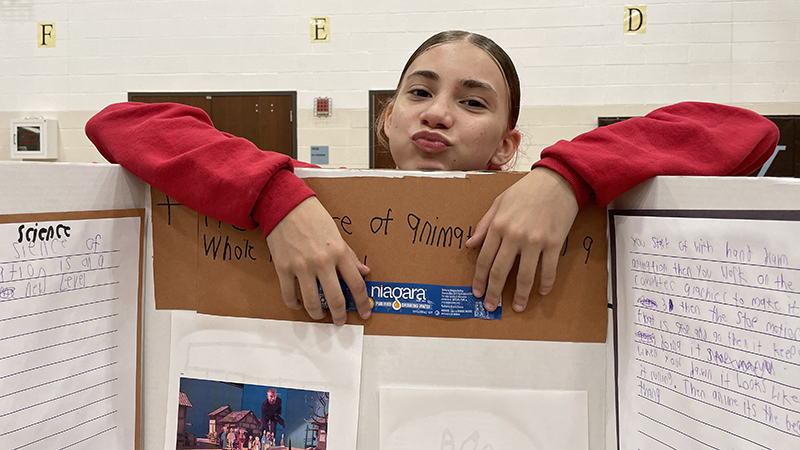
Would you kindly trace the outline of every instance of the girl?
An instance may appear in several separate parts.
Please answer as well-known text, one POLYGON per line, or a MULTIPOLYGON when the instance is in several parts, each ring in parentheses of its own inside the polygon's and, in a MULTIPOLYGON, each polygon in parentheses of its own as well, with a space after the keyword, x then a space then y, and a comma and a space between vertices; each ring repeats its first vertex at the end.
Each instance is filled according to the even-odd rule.
MULTIPOLYGON (((683 103, 659 109, 641 118, 598 129, 545 149, 532 171, 498 197, 478 225, 467 246, 480 249, 472 290, 490 310, 496 309, 504 283, 517 256, 521 258, 512 308, 519 312, 525 309, 538 266, 540 275, 538 293, 547 295, 554 283, 559 252, 579 208, 590 199, 602 207, 628 189, 656 175, 746 175, 764 163, 774 149, 778 138, 777 128, 768 120, 750 111, 714 104, 683 103)), ((310 166, 282 155, 259 151, 252 143, 217 131, 202 110, 174 104, 111 104, 87 123, 86 133, 107 160, 118 163, 183 204, 203 214, 246 228, 262 227, 279 277, 284 302, 293 309, 304 307, 315 320, 326 316, 319 302, 317 280, 323 288, 334 323, 343 324, 347 317, 338 277, 349 285, 362 319, 371 315, 363 277, 369 273, 342 239, 332 219, 307 186, 291 173, 293 168, 310 166), (296 284, 300 287, 302 303, 297 299, 296 284)), ((516 126, 520 105, 520 83, 512 61, 498 45, 482 35, 460 31, 446 31, 430 37, 411 56, 401 74, 395 96, 384 111, 379 124, 399 170, 496 170, 513 160, 521 139, 516 126)))

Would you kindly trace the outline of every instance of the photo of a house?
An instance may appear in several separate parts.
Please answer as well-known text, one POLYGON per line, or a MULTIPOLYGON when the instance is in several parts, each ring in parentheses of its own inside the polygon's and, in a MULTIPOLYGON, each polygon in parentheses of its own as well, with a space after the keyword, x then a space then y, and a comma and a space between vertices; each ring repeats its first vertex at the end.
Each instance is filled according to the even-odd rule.
POLYGON ((284 387, 254 385, 188 378, 181 378, 178 406, 178 427, 176 439, 176 449, 196 448, 215 449, 281 450, 286 449, 325 450, 328 432, 327 426, 330 396, 328 392, 303 390, 284 387))

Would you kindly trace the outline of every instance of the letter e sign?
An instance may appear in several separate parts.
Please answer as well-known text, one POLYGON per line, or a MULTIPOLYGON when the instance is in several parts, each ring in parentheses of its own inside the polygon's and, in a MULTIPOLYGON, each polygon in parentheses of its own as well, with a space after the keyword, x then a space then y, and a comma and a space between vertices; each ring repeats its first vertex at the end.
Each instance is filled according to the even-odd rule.
POLYGON ((623 24, 624 28, 624 34, 644 34, 646 31, 646 6, 624 6, 624 20, 623 24))
POLYGON ((39 47, 56 47, 55 30, 55 23, 38 23, 38 38, 37 42, 39 47))
POLYGON ((312 17, 310 25, 311 39, 311 43, 317 43, 330 42, 330 18, 327 16, 319 16, 317 17, 312 17))

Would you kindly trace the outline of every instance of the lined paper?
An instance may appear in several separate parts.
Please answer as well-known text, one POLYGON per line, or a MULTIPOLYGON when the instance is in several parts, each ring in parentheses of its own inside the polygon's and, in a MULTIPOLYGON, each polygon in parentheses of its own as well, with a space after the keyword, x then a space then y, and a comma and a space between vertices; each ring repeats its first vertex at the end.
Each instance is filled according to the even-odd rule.
MULTIPOLYGON (((797 244, 800 224, 783 213, 760 212, 756 214, 729 212, 729 218, 671 217, 615 215, 613 221, 617 352, 619 449, 779 449, 800 448, 800 250, 797 244)), ((671 212, 673 216, 687 213, 671 212)))
POLYGON ((123 218, 10 223, 0 224, 0 441, 3 449, 86 449, 93 448, 133 449, 135 444, 138 304, 140 260, 140 216, 123 218))

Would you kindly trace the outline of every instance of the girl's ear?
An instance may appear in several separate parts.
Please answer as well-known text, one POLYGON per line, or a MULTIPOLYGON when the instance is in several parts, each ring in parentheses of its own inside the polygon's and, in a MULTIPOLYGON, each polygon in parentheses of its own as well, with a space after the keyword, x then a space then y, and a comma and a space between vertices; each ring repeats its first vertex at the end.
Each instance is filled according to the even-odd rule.
POLYGON ((392 114, 393 113, 394 101, 392 100, 386 107, 384 110, 384 114, 383 127, 384 134, 388 137, 391 126, 392 114))
POLYGON ((521 141, 521 133, 516 129, 510 129, 512 130, 507 130, 500 145, 492 157, 490 161, 491 166, 501 167, 510 161, 517 152, 521 141))

